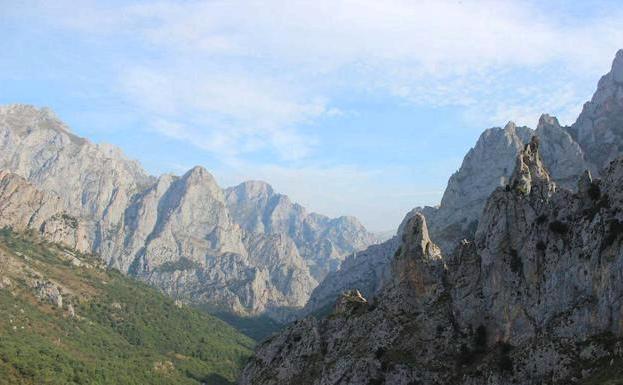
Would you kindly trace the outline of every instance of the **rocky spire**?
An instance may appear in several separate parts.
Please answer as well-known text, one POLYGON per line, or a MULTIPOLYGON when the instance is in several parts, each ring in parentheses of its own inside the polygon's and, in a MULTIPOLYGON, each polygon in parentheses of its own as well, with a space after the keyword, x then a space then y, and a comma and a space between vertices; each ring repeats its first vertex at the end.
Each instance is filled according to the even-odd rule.
POLYGON ((524 149, 517 158, 516 167, 512 176, 510 185, 513 190, 524 195, 530 195, 534 191, 539 192, 544 195, 548 195, 555 191, 555 185, 551 180, 548 172, 544 166, 539 151, 539 141, 538 137, 534 136, 529 143, 525 145, 524 149))
POLYGON ((397 259, 402 259, 406 258, 415 259, 437 259, 441 257, 440 250, 430 239, 426 220, 423 214, 419 213, 415 213, 407 222, 403 235, 403 243, 399 250, 399 253, 396 255, 397 259))
POLYGON ((420 213, 416 213, 408 222, 402 237, 402 244, 396 252, 392 267, 393 280, 387 287, 383 295, 386 298, 393 298, 388 302, 405 311, 414 311, 421 308, 422 304, 437 298, 443 290, 443 272, 444 268, 440 248, 430 240, 425 217, 420 213))

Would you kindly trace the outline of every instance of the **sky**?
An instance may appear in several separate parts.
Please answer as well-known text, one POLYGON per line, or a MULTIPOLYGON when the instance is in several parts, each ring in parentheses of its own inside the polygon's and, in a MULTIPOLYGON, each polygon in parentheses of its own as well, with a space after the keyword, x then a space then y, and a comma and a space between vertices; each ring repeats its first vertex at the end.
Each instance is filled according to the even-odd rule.
POLYGON ((355 215, 373 232, 395 229, 407 211, 417 206, 438 204, 450 175, 459 168, 463 157, 485 128, 505 125, 508 120, 534 128, 541 113, 556 115, 563 124, 571 124, 593 92, 600 76, 608 72, 616 51, 623 47, 623 8, 618 1, 408 1, 404 0, 224 1, 55 1, 0 0, 0 104, 23 103, 49 107, 78 134, 94 141, 116 144, 153 174, 170 173, 181 174, 197 164, 206 167, 224 188, 248 180, 263 180, 312 211, 332 216, 355 215))

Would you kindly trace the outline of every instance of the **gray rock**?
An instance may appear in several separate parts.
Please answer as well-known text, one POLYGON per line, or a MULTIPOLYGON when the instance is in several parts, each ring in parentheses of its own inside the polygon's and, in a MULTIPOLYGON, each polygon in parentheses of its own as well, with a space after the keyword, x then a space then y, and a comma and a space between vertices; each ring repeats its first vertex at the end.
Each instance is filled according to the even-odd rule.
POLYGON ((81 222, 65 212, 65 207, 61 199, 53 193, 41 192, 23 178, 15 174, 0 170, 0 228, 7 226, 17 231, 33 230, 48 240, 66 245, 80 251, 87 251, 89 247, 86 230, 81 222))
MULTIPOLYGON (((545 114, 540 117, 536 130, 525 127, 518 127, 510 121, 504 128, 492 128, 484 131, 473 148, 466 155, 459 170, 450 177, 440 205, 436 207, 418 207, 407 214, 399 229, 399 235, 411 217, 418 211, 426 216, 432 240, 449 256, 464 239, 473 240, 482 211, 489 196, 496 188, 505 187, 509 182, 518 154, 533 136, 539 137, 542 160, 556 184, 574 191, 579 176, 586 170, 597 176, 603 167, 616 157, 623 153, 623 83, 613 80, 623 67, 623 49, 617 53, 610 72, 601 79, 591 102, 586 103, 583 110, 575 124, 569 127, 562 127, 556 118, 545 114)), ((382 282, 368 283, 361 282, 362 270, 359 265, 345 262, 337 273, 328 276, 326 282, 321 283, 310 299, 309 309, 318 309, 318 304, 325 305, 334 301, 339 293, 351 287, 360 288, 367 296, 371 293, 369 289, 380 286, 382 282)), ((371 248, 363 254, 376 272, 387 271, 389 267, 385 248, 371 248)), ((388 242, 385 247, 397 247, 396 243, 388 242)), ((302 314, 311 314, 307 310, 302 314)))
POLYGON ((288 197, 274 192, 269 184, 259 181, 249 181, 234 187, 226 189, 227 204, 235 222, 248 231, 264 234, 285 234, 293 240, 300 254, 306 261, 315 279, 320 281, 330 272, 337 270, 344 258, 352 252, 364 249, 377 241, 376 237, 367 231, 356 218, 350 217, 331 218, 313 213, 309 213, 301 206, 291 202, 288 197))
POLYGON ((127 159, 118 148, 108 145, 94 144, 73 134, 50 110, 21 105, 0 106, 0 168, 11 172, 12 177, 0 180, 0 193, 11 198, 0 202, 0 225, 10 225, 18 230, 35 229, 48 239, 101 255, 107 265, 137 277, 188 303, 203 305, 246 315, 268 314, 277 319, 285 319, 305 304, 320 277, 336 269, 345 256, 374 242, 374 238, 356 219, 344 217, 333 219, 311 213, 282 195, 274 193, 268 184, 251 182, 223 191, 206 169, 197 166, 182 176, 166 175, 156 178, 148 175, 137 162, 127 159), (26 179, 16 183, 16 174, 26 179))
POLYGON ((405 223, 401 247, 392 262, 392 276, 369 306, 364 306, 358 295, 347 295, 338 300, 339 311, 324 319, 308 318, 298 322, 260 345, 240 377, 239 384, 327 384, 364 385, 372 383, 411 384, 454 384, 487 385, 552 383, 565 384, 588 376, 615 357, 623 337, 623 217, 620 210, 623 204, 623 157, 616 160, 602 172, 602 181, 583 181, 592 191, 592 206, 587 211, 584 195, 555 186, 538 152, 539 142, 533 138, 520 153, 508 187, 498 187, 487 200, 473 242, 463 241, 452 255, 445 256, 431 240, 424 216, 418 212, 405 223))
POLYGON ((63 297, 61 293, 60 289, 55 283, 48 281, 43 282, 37 282, 36 284, 35 291, 36 295, 40 300, 48 302, 55 306, 59 309, 63 309, 63 297))
POLYGON ((614 60, 611 71, 600 79, 597 89, 590 102, 584 104, 583 109, 576 122, 571 126, 569 130, 586 154, 586 158, 594 167, 591 171, 596 175, 612 160, 623 151, 623 107, 623 84, 621 80, 623 72, 623 50, 619 50, 614 60))

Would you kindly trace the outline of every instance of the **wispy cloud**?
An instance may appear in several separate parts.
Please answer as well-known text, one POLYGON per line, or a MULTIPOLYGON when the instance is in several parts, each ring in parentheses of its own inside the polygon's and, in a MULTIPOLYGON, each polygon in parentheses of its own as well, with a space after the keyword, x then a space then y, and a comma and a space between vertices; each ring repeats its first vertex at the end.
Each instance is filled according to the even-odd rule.
MULTIPOLYGON (((6 9, 5 18, 22 18, 31 24, 48 26, 94 46, 111 44, 123 47, 122 52, 101 61, 115 77, 109 85, 154 131, 192 144, 221 159, 231 171, 243 167, 250 172, 239 172, 240 177, 267 178, 301 200, 315 201, 312 206, 334 212, 343 205, 336 197, 344 196, 351 209, 359 204, 353 202, 363 196, 374 201, 376 174, 348 162, 327 166, 318 154, 327 134, 314 131, 314 122, 342 114, 342 95, 369 95, 397 99, 411 106, 457 106, 471 125, 501 125, 510 120, 533 126, 542 112, 559 115, 563 123, 571 123, 599 74, 607 72, 610 59, 623 41, 623 9, 614 5, 595 6, 599 11, 568 17, 560 7, 529 1, 328 0, 136 1, 32 1, 6 9), (309 186, 322 186, 311 198, 309 186)), ((420 191, 436 190, 421 186, 420 191)))
MULTIPOLYGON (((239 1, 139 2, 117 5, 95 2, 65 8, 57 2, 48 8, 65 27, 103 36, 116 36, 138 40, 147 47, 158 48, 158 61, 166 64, 167 70, 130 65, 119 74, 131 100, 140 98, 143 106, 183 114, 192 109, 218 117, 204 129, 210 131, 205 139, 214 140, 214 131, 235 130, 222 143, 226 145, 244 140, 252 126, 266 133, 258 136, 280 151, 294 142, 307 142, 291 130, 297 123, 325 114, 335 88, 370 89, 395 95, 416 103, 440 105, 479 106, 483 113, 532 115, 531 100, 543 98, 555 89, 514 76, 513 69, 543 70, 553 75, 551 83, 568 81, 579 74, 605 70, 604 58, 611 57, 623 39, 623 31, 619 26, 623 11, 614 9, 572 25, 564 24, 551 14, 543 14, 537 4, 521 1, 422 1, 392 0, 380 2, 368 0, 328 1, 239 1), (530 99, 512 91, 522 86, 521 79, 534 89, 530 99)), ((567 97, 572 94, 570 103, 550 105, 566 115, 571 103, 578 104, 585 95, 565 90, 567 97)))
POLYGON ((191 66, 176 67, 174 71, 164 68, 134 68, 125 72, 120 79, 120 84, 129 101, 137 104, 149 115, 154 129, 166 135, 191 142, 202 148, 220 155, 232 157, 250 152, 269 149, 276 152, 284 160, 303 158, 308 155, 315 142, 313 136, 301 134, 294 127, 320 116, 333 113, 322 98, 307 99, 283 88, 283 84, 270 79, 252 78, 245 74, 222 71, 199 71, 191 66))

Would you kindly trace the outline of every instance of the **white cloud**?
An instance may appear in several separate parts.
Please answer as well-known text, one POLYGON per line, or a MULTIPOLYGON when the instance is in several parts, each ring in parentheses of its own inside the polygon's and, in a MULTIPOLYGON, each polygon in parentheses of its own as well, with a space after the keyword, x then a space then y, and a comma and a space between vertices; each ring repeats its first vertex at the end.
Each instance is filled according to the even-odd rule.
POLYGON ((297 159, 307 156, 315 142, 313 137, 299 133, 294 127, 319 116, 335 114, 336 109, 329 109, 321 98, 304 100, 293 93, 281 88, 282 84, 269 79, 250 78, 244 74, 212 71, 198 72, 191 67, 178 67, 173 71, 163 69, 133 68, 122 75, 120 83, 129 101, 139 105, 143 111, 148 113, 155 129, 166 135, 191 142, 218 155, 235 156, 264 149, 273 150, 283 159, 297 159), (178 70, 185 74, 180 77, 178 70))
MULTIPOLYGON (((460 106, 469 120, 483 125, 500 125, 509 120, 534 126, 542 111, 559 115, 562 122, 570 123, 596 83, 597 77, 608 70, 610 60, 623 41, 623 10, 615 8, 565 21, 555 11, 543 12, 543 4, 524 1, 360 0, 329 1, 271 0, 116 2, 90 1, 80 2, 39 0, 17 10, 35 25, 42 20, 27 17, 30 11, 58 28, 81 32, 78 37, 116 42, 138 50, 116 62, 119 90, 158 132, 193 144, 221 157, 231 172, 239 165, 239 178, 264 178, 320 211, 331 213, 359 210, 383 222, 384 207, 371 207, 377 196, 393 204, 392 197, 374 172, 343 165, 324 166, 314 155, 316 147, 322 145, 322 137, 303 128, 308 122, 341 114, 339 94, 355 93, 397 97, 408 103, 429 106, 460 106), (244 158, 262 152, 269 153, 258 163, 244 158)), ((397 197, 395 213, 420 202, 417 196, 397 197)), ((427 198, 433 200, 440 194, 430 188, 403 185, 405 191, 431 191, 427 198)))
MULTIPOLYGON (((542 12, 542 7, 523 1, 445 1, 375 0, 247 1, 136 2, 129 5, 106 6, 101 3, 64 7, 55 2, 56 18, 66 26, 90 33, 136 39, 146 46, 157 49, 168 67, 164 85, 160 79, 162 68, 157 68, 150 73, 143 68, 131 68, 122 76, 132 82, 141 77, 140 89, 134 88, 131 97, 144 96, 143 104, 155 101, 153 106, 168 108, 190 102, 198 109, 223 117, 234 127, 251 121, 262 130, 269 124, 273 131, 322 115, 334 88, 369 89, 376 93, 389 93, 420 104, 472 106, 478 104, 483 113, 525 113, 531 110, 531 102, 512 91, 524 83, 533 88, 533 99, 544 99, 550 90, 542 81, 549 77, 568 82, 594 76, 607 70, 607 62, 623 40, 623 29, 619 28, 623 12, 616 9, 571 25, 542 12), (515 72, 527 69, 549 71, 540 77, 518 79, 515 72), (189 71, 189 62, 197 67, 189 71), (280 91, 294 89, 293 94, 280 91)), ((572 102, 579 105, 587 95, 575 89, 572 102)), ((291 131, 269 137, 277 147, 279 138, 295 135, 291 131)), ((505 120, 524 117, 506 116, 505 120)))

